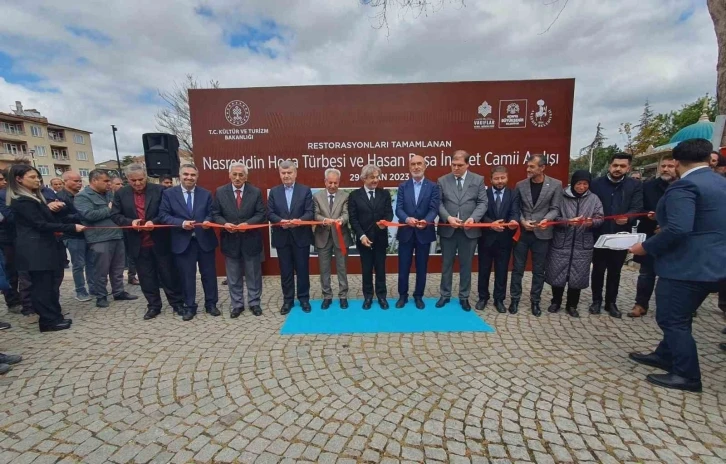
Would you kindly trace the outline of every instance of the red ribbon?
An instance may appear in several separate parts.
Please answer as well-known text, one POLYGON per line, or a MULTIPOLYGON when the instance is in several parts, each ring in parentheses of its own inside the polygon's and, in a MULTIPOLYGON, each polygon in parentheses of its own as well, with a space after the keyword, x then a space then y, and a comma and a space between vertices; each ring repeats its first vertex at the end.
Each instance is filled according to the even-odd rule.
MULTIPOLYGON (((458 227, 465 228, 487 228, 500 227, 509 228, 509 223, 475 223, 463 224, 458 227)), ((389 227, 416 227, 406 223, 391 222, 389 221, 382 220, 377 222, 378 225, 389 227)), ((518 241, 521 234, 520 226, 518 222, 512 230, 516 230, 512 240, 518 241)), ((431 223, 422 221, 418 221, 417 224, 433 225, 451 227, 455 227, 451 224, 447 223, 431 223)))

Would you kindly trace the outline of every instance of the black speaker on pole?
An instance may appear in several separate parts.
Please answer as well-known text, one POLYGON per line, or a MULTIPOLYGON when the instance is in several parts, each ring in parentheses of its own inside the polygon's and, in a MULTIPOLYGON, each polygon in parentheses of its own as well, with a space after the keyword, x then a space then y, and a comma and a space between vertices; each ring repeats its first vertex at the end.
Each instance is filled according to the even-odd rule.
POLYGON ((175 177, 179 177, 179 172, 180 162, 178 153, 179 141, 175 135, 163 133, 147 133, 142 135, 146 168, 149 176, 156 177, 166 174, 175 177))

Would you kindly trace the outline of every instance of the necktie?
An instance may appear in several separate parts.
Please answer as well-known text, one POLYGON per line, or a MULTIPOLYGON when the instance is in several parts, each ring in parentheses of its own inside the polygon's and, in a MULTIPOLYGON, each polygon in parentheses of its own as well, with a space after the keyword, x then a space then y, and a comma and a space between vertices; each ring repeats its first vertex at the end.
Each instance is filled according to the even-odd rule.
POLYGON ((462 177, 457 177, 457 189, 460 193, 463 189, 463 186, 462 181, 463 181, 462 177))
POLYGON ((371 204, 374 200, 374 195, 373 191, 369 191, 369 193, 371 204))
POLYGON ((242 193, 240 189, 236 189, 236 203, 237 209, 239 209, 241 205, 242 199, 241 193, 242 193))
POLYGON ((332 195, 329 195, 329 211, 332 216, 333 207, 334 203, 334 195, 330 194, 332 195))
POLYGON ((496 193, 495 206, 496 210, 496 214, 499 215, 502 201, 501 199, 502 195, 501 191, 497 191, 496 193))
POLYGON ((185 193, 187 193, 187 197, 186 202, 187 209, 190 216, 193 214, 193 210, 192 199, 191 195, 192 191, 190 190, 189 190, 185 193))

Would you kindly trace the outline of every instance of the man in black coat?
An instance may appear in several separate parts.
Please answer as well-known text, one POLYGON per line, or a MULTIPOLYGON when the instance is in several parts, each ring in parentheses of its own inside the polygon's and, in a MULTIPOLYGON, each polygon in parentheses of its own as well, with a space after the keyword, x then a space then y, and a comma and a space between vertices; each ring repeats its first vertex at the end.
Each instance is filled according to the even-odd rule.
POLYGON ((367 310, 371 308, 374 291, 373 274, 375 269, 375 292, 381 309, 388 309, 385 264, 388 246, 388 228, 376 225, 379 220, 392 221, 393 217, 393 211, 390 193, 386 190, 378 187, 381 169, 375 165, 369 164, 362 168, 361 177, 365 186, 352 192, 349 197, 348 204, 350 223, 356 236, 356 242, 360 255, 362 266, 362 275, 364 302, 363 309, 367 310))
MULTIPOLYGON (((625 153, 616 153, 611 157, 607 175, 594 180, 591 185, 591 191, 601 199, 605 216, 634 214, 643 212, 643 197, 642 182, 629 178, 627 175, 631 168, 632 156, 625 153)), ((616 303, 620 281, 621 271, 627 255, 627 250, 596 249, 593 255, 592 283, 591 285, 593 301, 589 309, 591 314, 600 314, 602 307, 602 300, 605 275, 607 270, 607 283, 605 291, 605 309, 611 317, 621 318, 622 314, 618 309, 616 303)), ((604 234, 614 234, 620 232, 630 232, 636 220, 632 218, 620 218, 613 220, 608 220, 595 230, 595 239, 604 234)))
POLYGON ((487 190, 488 200, 488 208, 482 222, 498 224, 491 229, 485 229, 478 242, 478 262, 479 268, 478 287, 479 299, 475 308, 482 311, 487 305, 489 298, 489 281, 493 263, 495 278, 493 293, 495 309, 500 313, 506 313, 505 301, 508 269, 511 256, 514 231, 507 226, 515 226, 520 216, 520 199, 514 190, 507 187, 508 177, 507 167, 501 166, 495 166, 492 171, 491 180, 492 188, 487 190))
POLYGON ((159 209, 161 202, 163 189, 160 185, 149 183, 144 166, 139 164, 131 164, 124 169, 129 185, 118 190, 113 196, 111 220, 119 226, 135 226, 139 229, 125 229, 126 251, 135 261, 141 288, 148 304, 144 320, 152 319, 160 314, 162 306, 160 287, 164 289, 168 301, 175 313, 181 315, 184 303, 181 291, 181 280, 175 271, 170 246, 170 233, 168 228, 149 229, 145 230, 143 227, 162 223, 159 217, 159 209))
MULTIPOLYGON (((659 176, 643 183, 643 205, 644 211, 654 213, 650 216, 641 218, 638 227, 638 232, 646 234, 647 238, 652 237, 658 231, 658 225, 655 219, 655 211, 658 203, 671 183, 677 179, 675 161, 670 157, 661 159, 659 167, 659 176)), ((634 256, 633 260, 641 265, 637 282, 635 304, 628 317, 640 317, 646 314, 649 308, 649 303, 656 284, 656 276, 654 268, 654 258, 648 254, 643 256, 634 256)))
POLYGON ((282 184, 271 189, 268 198, 269 221, 273 224, 280 225, 272 228, 271 235, 272 246, 276 248, 280 265, 281 279, 284 300, 280 313, 284 315, 288 314, 294 305, 295 293, 295 275, 297 278, 297 297, 304 312, 311 312, 311 307, 309 301, 309 265, 310 247, 314 240, 311 226, 303 226, 296 223, 300 221, 314 221, 314 209, 312 193, 309 187, 296 183, 297 167, 292 161, 287 160, 280 163, 278 168, 282 184))
POLYGON ((260 189, 248 183, 248 169, 243 163, 235 162, 229 165, 229 174, 231 182, 218 188, 212 206, 212 222, 226 227, 221 233, 221 251, 225 258, 226 273, 232 305, 230 318, 238 318, 245 308, 244 301, 243 279, 247 287, 250 309, 255 316, 261 316, 262 312, 261 306, 262 284, 261 258, 263 250, 262 235, 260 228, 243 231, 236 230, 235 226, 242 224, 247 225, 263 224, 268 221, 260 189))

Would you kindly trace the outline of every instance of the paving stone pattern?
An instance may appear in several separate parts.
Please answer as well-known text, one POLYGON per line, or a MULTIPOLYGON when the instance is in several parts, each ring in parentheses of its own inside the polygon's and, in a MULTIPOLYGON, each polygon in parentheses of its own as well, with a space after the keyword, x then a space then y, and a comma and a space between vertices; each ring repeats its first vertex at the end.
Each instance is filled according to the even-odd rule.
MULTIPOLYGON (((726 393, 725 354, 717 350, 724 321, 713 296, 706 301, 694 323, 704 378, 704 394, 685 393, 655 388, 643 380, 653 370, 627 361, 627 352, 652 348, 661 336, 652 311, 642 320, 615 320, 606 315, 588 316, 585 308, 590 293, 584 292, 580 320, 561 313, 534 318, 523 303, 519 315, 499 315, 490 306, 483 315, 497 333, 441 333, 322 336, 280 336, 282 298, 278 277, 264 277, 263 317, 246 312, 238 319, 229 319, 229 296, 225 286, 220 286, 222 318, 201 314, 192 322, 183 322, 166 308, 157 320, 143 322, 144 301, 114 302, 104 311, 70 298, 72 279, 68 271, 62 291, 64 309, 74 320, 73 330, 40 335, 35 319, 0 311, 0 319, 13 323, 14 329, 0 333, 0 351, 23 354, 25 360, 0 379, 0 463, 242 462, 247 463, 308 462, 327 463, 396 462, 505 463, 623 462, 726 463, 726 393)), ((629 311, 634 297, 636 273, 626 269, 622 278, 620 310, 629 311)), ((440 275, 430 275, 426 296, 437 296, 440 275)), ((351 276, 352 298, 360 298, 361 276, 351 276)), ((321 298, 318 276, 312 276, 312 298, 321 298)), ((396 275, 388 276, 388 284, 395 294, 396 275)))

